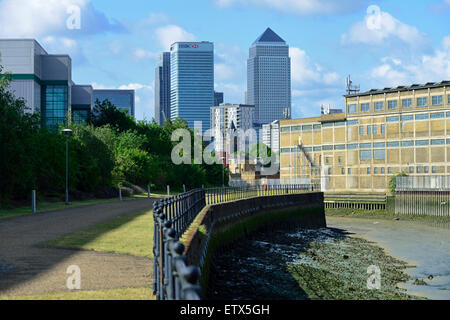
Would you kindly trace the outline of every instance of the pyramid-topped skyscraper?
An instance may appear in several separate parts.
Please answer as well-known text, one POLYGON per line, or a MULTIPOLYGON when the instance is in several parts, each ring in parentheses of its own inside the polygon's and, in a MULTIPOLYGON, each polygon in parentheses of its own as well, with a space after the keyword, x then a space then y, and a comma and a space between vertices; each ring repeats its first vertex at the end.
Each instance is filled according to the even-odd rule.
POLYGON ((247 103, 251 105, 255 105, 255 118, 259 125, 270 123, 274 121, 290 118, 291 112, 291 64, 289 56, 289 47, 285 41, 271 29, 269 27, 251 46, 248 60, 247 91, 247 103))

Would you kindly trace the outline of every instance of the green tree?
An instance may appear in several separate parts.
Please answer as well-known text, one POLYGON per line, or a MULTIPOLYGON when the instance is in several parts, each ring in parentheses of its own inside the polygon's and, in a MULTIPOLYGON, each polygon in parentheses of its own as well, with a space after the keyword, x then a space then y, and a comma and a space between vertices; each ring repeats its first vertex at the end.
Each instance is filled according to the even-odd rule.
POLYGON ((395 195, 397 186, 397 177, 404 177, 409 176, 406 173, 402 172, 392 177, 391 178, 389 182, 389 188, 392 195, 395 195))
POLYGON ((96 127, 100 127, 108 125, 120 132, 122 132, 136 129, 136 123, 133 117, 129 115, 127 111, 121 110, 107 99, 101 101, 97 99, 95 103, 94 109, 90 116, 88 122, 92 124, 96 127))

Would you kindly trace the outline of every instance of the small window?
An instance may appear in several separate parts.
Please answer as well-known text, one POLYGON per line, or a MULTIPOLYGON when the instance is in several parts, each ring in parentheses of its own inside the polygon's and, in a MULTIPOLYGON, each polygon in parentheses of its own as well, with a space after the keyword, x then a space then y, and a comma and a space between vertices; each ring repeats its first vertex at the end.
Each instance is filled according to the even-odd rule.
POLYGON ((396 148, 400 147, 400 142, 388 142, 387 145, 388 148, 396 148))
POLYGON ((434 165, 432 168, 432 172, 433 174, 437 173, 437 169, 434 165))
POLYGON ((431 140, 431 145, 445 145, 445 140, 443 139, 433 139, 435 140, 431 140))
POLYGON ((338 157, 338 163, 341 164, 342 162, 342 157, 338 157))
POLYGON ((399 122, 399 116, 396 116, 392 117, 387 117, 386 121, 389 122, 399 122))
POLYGON ((402 141, 402 147, 410 147, 414 146, 414 141, 402 141))
POLYGON ((372 156, 372 152, 368 150, 364 150, 366 151, 360 151, 360 160, 363 161, 370 161, 372 156))
POLYGON ((290 132, 291 130, 291 128, 289 127, 282 127, 281 130, 282 133, 290 132))
POLYGON ((388 167, 388 174, 392 174, 392 168, 390 167, 388 167))
POLYGON ((321 152, 322 151, 322 147, 318 146, 320 147, 313 147, 313 151, 316 152, 321 152))
POLYGON ((357 112, 357 105, 355 104, 349 104, 348 107, 348 112, 349 114, 353 114, 357 112))
POLYGON ((356 125, 360 122, 357 120, 348 120, 347 122, 348 126, 356 125))
POLYGON ((386 128, 386 125, 384 124, 382 124, 381 127, 381 134, 385 134, 386 133, 386 129, 385 131, 386 128))
POLYGON ((416 142, 416 146, 428 146, 429 144, 429 140, 417 140, 416 142))
POLYGON ((371 172, 371 168, 367 168, 367 174, 369 174, 370 176, 371 172))
POLYGON ((364 128, 364 126, 360 126, 359 129, 359 134, 361 135, 365 135, 364 128))
POLYGON ((330 161, 329 157, 326 157, 326 164, 329 164, 330 162, 330 161))
POLYGON ((313 125, 304 125, 303 127, 302 125, 302 130, 305 131, 311 131, 313 127, 311 126, 313 125))
POLYGON ((295 126, 291 128, 291 131, 301 131, 301 126, 295 126))
POLYGON ((437 106, 442 105, 443 97, 444 96, 433 96, 432 99, 432 104, 433 106, 437 106))
POLYGON ((329 123, 324 123, 322 124, 322 128, 331 128, 335 125, 334 124, 333 122, 327 122, 329 123))
POLYGON ((375 111, 383 111, 384 107, 384 103, 382 101, 378 101, 374 103, 374 107, 375 111))
POLYGON ((377 135, 378 133, 378 129, 376 125, 375 124, 372 128, 373 135, 377 135))
POLYGON ((403 99, 402 102, 402 107, 405 108, 410 108, 412 104, 412 99, 403 99))
POLYGON ((350 168, 348 168, 348 175, 351 175, 352 173, 352 169, 350 168))
POLYGON ((372 148, 372 144, 370 143, 363 143, 365 144, 360 144, 360 149, 368 149, 372 148))
POLYGON ((415 117, 416 120, 427 120, 429 119, 429 115, 428 113, 426 114, 417 114, 415 117))
POLYGON ((376 148, 384 148, 386 147, 386 143, 382 142, 380 143, 374 143, 373 147, 376 148))
POLYGON ((336 145, 335 148, 335 150, 345 150, 345 147, 347 146, 343 145, 336 145))
POLYGON ((315 124, 314 126, 313 124, 313 129, 316 130, 321 130, 321 125, 319 124, 315 124))
POLYGON ((409 167, 409 173, 412 174, 414 173, 414 167, 409 167))
POLYGON ((385 160, 386 157, 385 150, 381 150, 381 149, 379 150, 374 150, 374 160, 385 160))
POLYGON ((422 169, 421 167, 417 167, 416 170, 417 174, 421 174, 422 172, 421 168, 422 169))
POLYGON ((372 126, 368 126, 367 129, 367 135, 372 135, 372 126))
POLYGON ((370 111, 370 104, 368 103, 365 103, 361 104, 361 112, 365 112, 366 113, 370 111))
POLYGON ((445 116, 444 112, 439 112, 441 113, 434 113, 430 114, 430 118, 433 119, 437 119, 444 118, 445 116))
POLYGON ((385 168, 383 168, 385 167, 381 168, 381 174, 385 174, 385 168))
POLYGON ((374 174, 378 174, 378 168, 374 168, 374 174))
POLYGON ((341 174, 344 175, 345 175, 345 168, 341 168, 341 174))
POLYGON ((401 115, 401 120, 405 122, 408 121, 412 121, 414 120, 414 116, 412 115, 403 115, 402 117, 401 115))
POLYGON ((333 146, 327 145, 328 146, 324 146, 321 148, 325 151, 332 151, 333 150, 333 146))
POLYGON ((424 168, 424 173, 427 174, 429 173, 429 167, 427 166, 425 167, 424 168))
POLYGON ((421 98, 417 98, 417 107, 423 107, 427 106, 427 97, 419 97, 421 98))
POLYGON ((291 149, 289 148, 282 148, 281 151, 281 153, 290 153, 291 151, 291 149))
POLYGON ((348 144, 347 147, 347 149, 351 150, 358 149, 358 144, 348 144))
POLYGON ((393 110, 397 109, 397 100, 390 100, 392 101, 388 101, 388 110, 393 110))

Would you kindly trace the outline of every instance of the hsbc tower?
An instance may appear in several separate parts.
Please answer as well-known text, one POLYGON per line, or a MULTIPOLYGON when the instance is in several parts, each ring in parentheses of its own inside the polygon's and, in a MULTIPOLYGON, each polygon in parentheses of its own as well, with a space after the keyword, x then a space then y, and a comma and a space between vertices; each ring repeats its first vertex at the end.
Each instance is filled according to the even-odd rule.
POLYGON ((181 118, 185 120, 190 128, 194 128, 194 121, 202 121, 204 131, 210 129, 210 109, 214 104, 214 45, 210 42, 177 42, 172 45, 170 51, 171 65, 170 69, 171 73, 171 86, 170 95, 171 119, 181 118))

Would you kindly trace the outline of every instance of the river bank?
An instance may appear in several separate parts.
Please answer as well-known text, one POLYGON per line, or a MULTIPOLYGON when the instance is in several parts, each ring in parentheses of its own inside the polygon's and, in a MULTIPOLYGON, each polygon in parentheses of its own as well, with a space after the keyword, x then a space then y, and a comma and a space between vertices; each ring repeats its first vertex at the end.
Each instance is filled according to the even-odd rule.
POLYGON ((409 294, 398 283, 408 283, 410 277, 406 271, 411 267, 407 263, 386 254, 385 250, 365 239, 358 238, 344 229, 334 228, 325 228, 317 230, 298 230, 294 232, 284 232, 256 233, 249 238, 237 242, 233 248, 217 257, 214 264, 216 277, 209 299, 262 300, 300 300, 313 299, 328 300, 399 299, 406 300, 419 298, 409 294), (369 276, 368 271, 369 266, 377 266, 381 271, 381 287, 378 291, 368 289, 367 284, 369 276))

